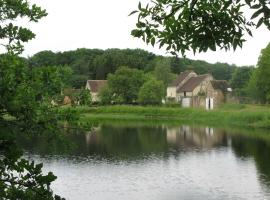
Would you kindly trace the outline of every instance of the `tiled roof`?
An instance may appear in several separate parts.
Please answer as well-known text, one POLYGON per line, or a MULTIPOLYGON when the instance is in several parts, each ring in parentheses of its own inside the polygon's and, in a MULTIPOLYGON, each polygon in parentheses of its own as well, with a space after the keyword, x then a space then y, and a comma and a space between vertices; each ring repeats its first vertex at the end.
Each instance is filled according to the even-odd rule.
POLYGON ((97 93, 107 84, 107 80, 88 80, 87 83, 89 85, 91 92, 96 93, 97 93))
POLYGON ((169 86, 174 87, 172 86, 177 87, 190 73, 194 73, 195 72, 191 70, 187 70, 183 72, 177 77, 177 79, 172 82, 169 86))
POLYGON ((178 92, 191 92, 200 84, 210 75, 208 74, 204 74, 206 75, 200 75, 196 77, 192 77, 181 87, 176 91, 178 92))
POLYGON ((228 91, 229 85, 227 81, 225 80, 212 80, 211 83, 212 85, 215 90, 220 90, 225 93, 226 92, 228 91))

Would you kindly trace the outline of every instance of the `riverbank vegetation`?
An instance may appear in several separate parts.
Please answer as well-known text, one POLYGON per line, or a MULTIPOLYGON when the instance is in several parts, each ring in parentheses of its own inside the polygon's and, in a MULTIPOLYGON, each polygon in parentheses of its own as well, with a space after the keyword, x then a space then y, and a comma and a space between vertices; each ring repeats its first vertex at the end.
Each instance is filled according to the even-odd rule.
POLYGON ((237 127, 270 128, 270 107, 266 106, 236 104, 225 104, 224 106, 212 111, 206 111, 202 109, 159 106, 125 106, 127 105, 90 107, 84 106, 72 108, 66 107, 61 109, 70 109, 80 115, 79 116, 78 124, 84 125, 91 122, 96 121, 138 121, 136 122, 145 121, 160 123, 178 123, 197 124, 224 127, 228 126, 237 127))

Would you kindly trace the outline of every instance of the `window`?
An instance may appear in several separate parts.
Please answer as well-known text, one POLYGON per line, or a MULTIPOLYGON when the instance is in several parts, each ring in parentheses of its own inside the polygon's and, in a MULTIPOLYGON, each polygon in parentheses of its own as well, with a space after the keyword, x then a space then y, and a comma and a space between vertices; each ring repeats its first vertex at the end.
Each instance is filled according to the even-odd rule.
POLYGON ((186 92, 184 92, 184 97, 186 97, 186 92))

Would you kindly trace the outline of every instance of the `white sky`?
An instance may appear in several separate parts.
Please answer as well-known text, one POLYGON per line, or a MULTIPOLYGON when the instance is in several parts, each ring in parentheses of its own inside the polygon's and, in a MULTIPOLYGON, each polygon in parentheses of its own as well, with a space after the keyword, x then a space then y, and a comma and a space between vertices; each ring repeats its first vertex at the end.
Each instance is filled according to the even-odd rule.
MULTIPOLYGON (((49 15, 36 24, 32 24, 29 26, 37 35, 35 39, 26 44, 25 49, 24 56, 30 56, 42 50, 62 51, 73 50, 79 48, 97 48, 101 49, 114 48, 141 48, 157 54, 166 55, 166 50, 158 50, 158 47, 153 48, 143 43, 140 39, 134 38, 130 35, 131 30, 135 27, 136 17, 128 17, 129 13, 137 8, 139 0, 30 0, 31 3, 35 3, 46 9, 49 15)), ((242 50, 240 49, 235 52, 227 52, 221 51, 198 54, 188 53, 187 57, 194 59, 198 59, 213 63, 218 62, 226 62, 231 64, 244 65, 256 65, 261 49, 266 47, 270 40, 270 31, 267 31, 265 27, 254 31, 254 38, 248 37, 247 41, 244 45, 242 50)), ((148 2, 151 0, 140 0, 143 2, 148 2)))

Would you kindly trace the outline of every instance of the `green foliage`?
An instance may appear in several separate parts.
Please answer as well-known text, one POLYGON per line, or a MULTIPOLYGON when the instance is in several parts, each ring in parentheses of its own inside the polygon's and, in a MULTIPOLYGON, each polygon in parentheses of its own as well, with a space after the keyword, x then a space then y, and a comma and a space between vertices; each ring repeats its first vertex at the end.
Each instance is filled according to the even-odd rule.
POLYGON ((270 103, 270 99, 268 98, 270 95, 270 54, 270 43, 269 43, 266 48, 261 51, 261 54, 259 58, 258 65, 257 83, 257 87, 260 93, 260 98, 262 103, 270 103))
POLYGON ((256 102, 259 102, 260 100, 260 92, 257 87, 258 71, 258 69, 257 69, 253 70, 253 71, 249 80, 246 87, 245 86, 245 90, 248 96, 256 102))
POLYGON ((87 106, 91 105, 92 101, 92 97, 90 91, 86 89, 81 89, 81 90, 77 98, 77 102, 78 101, 80 105, 89 105, 87 106))
POLYGON ((30 66, 34 66, 43 67, 53 66, 57 65, 57 54, 56 54, 51 51, 41 51, 34 55, 33 57, 29 58, 29 62, 28 60, 30 66))
POLYGON ((154 70, 154 74, 156 79, 162 81, 166 87, 169 83, 173 81, 175 77, 171 72, 170 60, 168 59, 161 59, 157 60, 156 66, 154 70))
POLYGON ((244 97, 248 96, 246 88, 249 81, 251 77, 252 73, 254 70, 254 68, 252 67, 240 67, 236 68, 232 76, 232 78, 230 82, 230 84, 234 91, 236 95, 240 97, 244 97))
POLYGON ((53 53, 50 51, 46 51, 40 52, 29 58, 28 61, 31 67, 50 66, 66 65, 71 67, 74 73, 70 80, 72 87, 79 88, 83 87, 87 79, 106 79, 109 73, 113 73, 121 66, 129 66, 130 68, 145 69, 145 70, 154 68, 153 60, 156 56, 153 54, 143 50, 139 49, 122 49, 124 50, 116 49, 109 49, 104 51, 97 49, 76 49, 78 50, 63 52, 53 53))
POLYGON ((151 79, 143 84, 139 91, 138 97, 138 101, 142 104, 149 105, 161 104, 162 102, 162 100, 165 96, 165 87, 162 81, 158 81, 154 79, 151 79))
POLYGON ((46 66, 48 67, 44 67, 34 68, 32 71, 32 77, 34 86, 37 90, 35 91, 40 91, 40 96, 44 97, 47 96, 51 97, 60 94, 61 92, 64 88, 69 86, 69 81, 72 74, 72 70, 69 67, 65 66, 46 66))
POLYGON ((210 64, 204 61, 194 60, 186 58, 168 57, 158 56, 140 49, 110 49, 106 50, 90 49, 78 49, 74 51, 59 52, 55 53, 48 51, 42 51, 27 59, 30 66, 34 69, 38 67, 55 66, 68 66, 72 69, 73 73, 69 80, 69 84, 71 87, 79 89, 83 87, 88 79, 107 79, 108 74, 113 73, 121 66, 128 66, 129 68, 142 70, 146 73, 152 73, 157 65, 164 66, 164 65, 171 69, 172 73, 178 74, 188 69, 191 69, 200 74, 205 73, 211 73, 216 79, 229 80, 236 66, 223 63, 210 64))
POLYGON ((108 83, 112 93, 113 93, 115 99, 119 101, 123 100, 123 102, 128 103, 134 103, 137 101, 138 97, 138 93, 141 86, 143 85, 144 81, 144 76, 143 71, 141 71, 137 69, 132 69, 125 67, 121 67, 114 73, 116 74, 110 74, 108 77, 108 83))
POLYGON ((152 121, 164 123, 170 123, 174 122, 179 123, 179 121, 186 124, 195 124, 208 125, 223 127, 227 126, 234 127, 241 127, 264 128, 269 128, 270 111, 269 107, 265 106, 243 105, 234 105, 230 104, 230 105, 219 108, 206 113, 204 109, 192 108, 180 108, 179 104, 178 107, 146 106, 106 106, 93 108, 93 107, 84 109, 83 114, 80 118, 80 122, 83 124, 85 122, 89 123, 90 120, 97 121, 102 121, 109 122, 120 121, 124 122, 133 121, 147 122, 152 121))
POLYGON ((233 89, 240 88, 244 88, 249 80, 254 69, 253 67, 240 67, 236 68, 232 76, 232 78, 230 82, 230 84, 233 89))
MULTIPOLYGON (((51 132, 56 129, 59 119, 58 110, 52 108, 49 101, 48 96, 55 92, 54 89, 59 87, 51 89, 52 85, 45 85, 49 83, 60 83, 62 79, 56 80, 55 74, 48 69, 34 70, 28 67, 24 60, 14 55, 21 53, 23 49, 23 43, 33 39, 36 35, 30 30, 23 27, 14 25, 13 22, 23 18, 35 22, 39 21, 43 17, 47 15, 46 11, 35 5, 30 5, 27 0, 0 0, 0 17, 1 21, 0 32, 0 39, 7 44, 1 43, 7 48, 8 54, 0 56, 0 122, 6 124, 6 118, 3 116, 9 116, 12 120, 7 123, 13 127, 18 127, 17 131, 23 131, 27 130, 27 132, 46 130, 45 132, 51 132)), ((60 196, 55 196, 50 188, 50 184, 57 178, 50 172, 46 175, 42 175, 42 164, 37 165, 34 163, 22 158, 22 153, 14 142, 14 138, 12 138, 13 133, 0 133, 0 199, 43 200, 60 200, 60 196)), ((65 74, 62 70, 61 77, 65 74)))
POLYGON ((17 123, 9 122, 9 123, 3 121, 0 125, 0 155, 1 153, 0 162, 0 199, 7 199, 34 200, 38 199, 45 200, 59 200, 63 199, 56 195, 54 195, 51 189, 51 184, 57 177, 50 172, 47 174, 42 173, 43 164, 36 164, 32 161, 29 161, 23 158, 23 153, 16 142, 16 138, 20 135, 20 136, 24 135, 24 138, 34 135, 40 134, 41 135, 46 135, 51 138, 54 136, 58 136, 55 131, 56 129, 46 130, 41 127, 37 127, 34 129, 27 129, 23 130, 17 123))
POLYGON ((194 53, 210 50, 215 51, 217 47, 227 50, 233 48, 234 50, 238 47, 242 47, 244 40, 245 33, 252 35, 251 30, 254 26, 258 28, 263 24, 270 29, 270 20, 269 16, 270 10, 270 5, 269 1, 251 0, 240 1, 216 0, 209 1, 201 0, 168 0, 164 1, 158 0, 154 0, 143 6, 140 2, 137 10, 132 12, 131 14, 137 13, 138 15, 137 27, 130 33, 135 37, 140 38, 148 44, 152 44, 154 46, 157 42, 160 48, 165 46, 166 50, 171 52, 173 54, 180 52, 184 55, 186 51, 193 50, 194 53), (246 17, 249 10, 253 11, 253 14, 251 18, 246 17))
POLYGON ((17 20, 21 18, 25 18, 32 22, 38 22, 42 18, 47 15, 46 11, 36 5, 30 5, 27 0, 1 0, 0 3, 0 16, 1 22, 0 33, 0 39, 8 42, 2 43, 7 49, 9 53, 20 53, 23 51, 23 47, 22 43, 27 42, 35 37, 35 34, 30 30, 24 27, 15 25, 12 22, 17 20))
POLYGON ((111 90, 108 86, 106 86, 102 88, 98 95, 99 100, 100 98, 100 103, 103 105, 108 105, 112 103, 113 99, 113 94, 111 90))
POLYGON ((53 182, 56 178, 50 171, 47 175, 43 175, 41 170, 43 166, 42 164, 35 165, 34 163, 24 159, 20 158, 22 154, 14 153, 14 149, 9 149, 15 146, 7 142, 1 145, 5 150, 4 154, 5 158, 2 160, 0 160, 0 176, 1 174, 0 183, 0 194, 1 198, 6 199, 11 199, 32 200, 38 199, 49 200, 58 200, 62 199, 58 196, 53 196, 53 191, 49 190, 51 182, 53 182))

